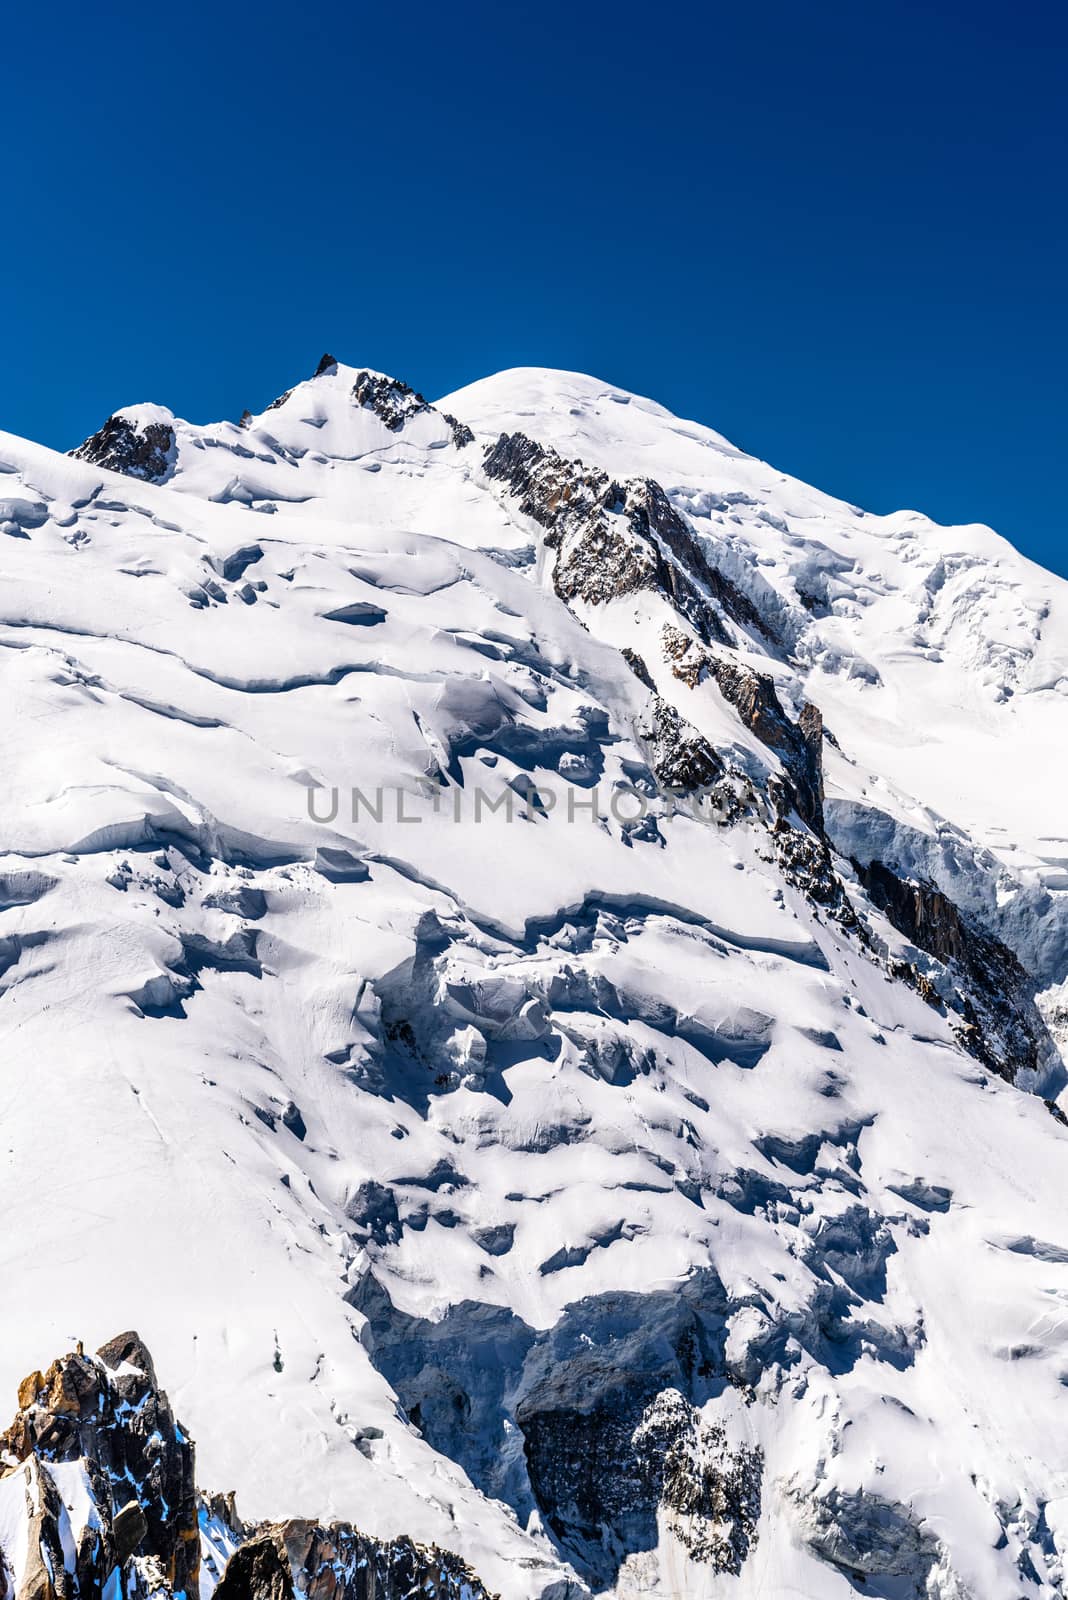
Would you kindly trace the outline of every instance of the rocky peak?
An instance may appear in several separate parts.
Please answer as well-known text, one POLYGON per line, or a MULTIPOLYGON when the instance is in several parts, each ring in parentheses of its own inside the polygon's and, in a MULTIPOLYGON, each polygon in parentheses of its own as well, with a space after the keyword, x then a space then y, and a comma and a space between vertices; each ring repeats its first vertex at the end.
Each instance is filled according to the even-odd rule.
MULTIPOLYGON (((27 1543, 21 1571, 11 1571, 14 1600, 70 1600, 70 1596, 98 1593, 118 1573, 120 1593, 130 1594, 149 1573, 173 1594, 196 1595, 199 1557, 193 1445, 182 1431, 157 1380, 150 1355, 135 1332, 108 1341, 93 1357, 78 1350, 27 1376, 19 1386, 17 1415, 0 1438, 0 1458, 9 1495, 21 1482, 27 1496, 27 1543)), ((3 1556, 14 1568, 15 1551, 8 1549, 3 1556)))
MULTIPOLYGON (((374 412, 392 432, 400 431, 411 418, 419 414, 434 413, 435 409, 424 397, 403 381, 366 370, 359 370, 352 388, 353 398, 358 405, 374 412)), ((468 427, 449 414, 439 413, 451 428, 455 445, 460 448, 472 442, 474 436, 468 427)), ((325 355, 318 371, 336 370, 338 364, 325 355)))
POLYGON ((69 453, 73 457, 149 482, 163 482, 173 468, 176 454, 176 435, 171 414, 158 407, 138 407, 114 413, 98 431, 69 453))

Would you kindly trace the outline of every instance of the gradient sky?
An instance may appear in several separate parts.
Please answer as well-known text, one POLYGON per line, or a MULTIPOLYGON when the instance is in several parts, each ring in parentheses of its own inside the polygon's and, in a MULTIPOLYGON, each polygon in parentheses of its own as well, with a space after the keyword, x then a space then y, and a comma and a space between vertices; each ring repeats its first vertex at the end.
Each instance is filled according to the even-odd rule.
POLYGON ((1068 246, 1068 10, 1048 4, 989 5, 985 0, 621 3, 350 3, 91 7, 62 3, 9 7, 4 24, 5 85, 0 200, 7 227, 0 259, 0 426, 66 449, 120 405, 151 398, 198 422, 257 408, 312 369, 322 351, 398 374, 432 397, 501 367, 530 363, 587 370, 708 423, 781 468, 877 511, 916 506, 943 521, 988 521, 1037 559, 1068 574, 1065 490, 1068 246))

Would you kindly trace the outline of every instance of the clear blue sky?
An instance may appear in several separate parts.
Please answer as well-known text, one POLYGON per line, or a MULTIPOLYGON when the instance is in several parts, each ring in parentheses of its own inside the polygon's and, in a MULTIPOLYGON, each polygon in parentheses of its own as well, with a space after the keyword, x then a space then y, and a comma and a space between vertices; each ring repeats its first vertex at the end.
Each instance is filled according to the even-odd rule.
POLYGON ((1066 218, 1068 14, 1063 6, 962 0, 685 1, 656 5, 577 0, 346 3, 164 6, 59 2, 9 7, 4 21, 0 426, 68 448, 120 405, 151 397, 200 422, 257 407, 313 368, 321 351, 389 370, 433 395, 507 365, 534 364, 586 369, 709 423, 783 468, 878 511, 914 505, 945 521, 987 520, 1044 563, 1068 572, 1064 484, 1068 347, 1066 218))

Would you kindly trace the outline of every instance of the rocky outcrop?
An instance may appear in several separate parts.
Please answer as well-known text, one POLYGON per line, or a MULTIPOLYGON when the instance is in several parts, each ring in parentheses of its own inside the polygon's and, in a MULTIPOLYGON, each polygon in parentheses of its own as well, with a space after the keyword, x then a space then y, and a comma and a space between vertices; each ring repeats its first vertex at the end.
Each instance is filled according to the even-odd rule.
MULTIPOLYGON (((878 860, 866 865, 856 864, 859 875, 870 897, 897 930, 917 946, 945 963, 966 960, 970 932, 955 904, 932 884, 903 879, 878 860)), ((1011 953, 1006 950, 1004 954, 1012 960, 1011 953)))
POLYGON ((665 595, 705 641, 729 642, 724 617, 742 627, 764 632, 764 624, 752 603, 705 559, 694 533, 653 479, 633 478, 621 483, 577 460, 569 461, 521 433, 503 434, 487 451, 483 468, 489 478, 504 483, 523 513, 545 529, 545 544, 556 551, 553 583, 561 599, 596 604, 643 590, 656 590, 665 595))
POLYGON ((19 1411, 0 1439, 0 1460, 6 1469, 3 1480, 25 1485, 28 1519, 22 1572, 13 1573, 14 1600, 71 1600, 71 1596, 99 1595, 116 1573, 122 1593, 129 1594, 141 1586, 164 1587, 172 1594, 196 1595, 199 1566, 199 1542, 192 1445, 175 1420, 166 1396, 159 1388, 150 1355, 136 1334, 127 1333, 107 1343, 93 1358, 79 1351, 54 1361, 45 1373, 32 1372, 19 1387, 19 1411))
POLYGON ((655 480, 639 479, 637 490, 630 481, 627 488, 631 490, 631 517, 635 527, 647 537, 653 538, 697 587, 707 592, 730 618, 739 625, 769 639, 774 636, 766 619, 748 597, 721 571, 706 558, 694 530, 672 503, 663 489, 655 480))
POLYGON ((346 1600, 419 1600, 491 1600, 473 1572, 459 1557, 435 1547, 422 1547, 405 1538, 387 1543, 371 1539, 344 1523, 325 1527, 303 1519, 262 1526, 233 1555, 215 1592, 216 1600, 346 1600))
POLYGON ((518 511, 536 521, 545 531, 545 543, 557 552, 554 581, 558 594, 567 601, 578 599, 595 604, 657 585, 658 567, 655 549, 622 522, 613 521, 624 509, 625 489, 602 472, 586 468, 580 461, 568 461, 522 434, 501 435, 485 456, 484 469, 489 478, 503 482, 518 502, 518 511))
POLYGON ((229 1600, 411 1600, 423 1595, 440 1600, 490 1600, 480 1582, 457 1555, 407 1540, 379 1541, 345 1524, 327 1526, 300 1520, 246 1530, 229 1495, 198 1500, 194 1477, 194 1448, 158 1384, 150 1354, 135 1332, 111 1340, 92 1357, 80 1349, 29 1375, 19 1387, 17 1415, 0 1438, 0 1600, 195 1600, 199 1592, 202 1518, 209 1581, 220 1575, 220 1551, 231 1552, 216 1592, 229 1600))
POLYGON ((361 369, 351 391, 358 405, 374 412, 391 432, 399 432, 412 417, 421 414, 439 414, 450 428, 456 448, 461 448, 473 442, 474 436, 468 427, 449 414, 439 413, 424 397, 402 381, 361 369))
POLYGON ((1057 1050, 1034 1000, 1035 984, 1010 948, 972 922, 935 884, 903 878, 877 859, 866 865, 853 861, 854 867, 871 900, 899 933, 940 965, 926 974, 937 994, 963 1018, 957 1034, 967 1049, 990 1069, 1010 1082, 1023 1080, 1025 1087, 1040 1085, 1057 1050))
POLYGON ((804 893, 820 909, 854 934, 866 949, 871 945, 866 930, 858 918, 837 868, 833 854, 824 837, 810 828, 798 826, 792 818, 797 808, 796 790, 787 777, 774 773, 768 781, 767 792, 773 814, 770 835, 775 857, 786 881, 804 893))
MULTIPOLYGON (((817 819, 804 818, 802 793, 814 804, 822 793, 822 778, 811 777, 801 788, 792 778, 792 763, 784 773, 771 773, 764 796, 759 797, 752 781, 723 761, 706 738, 659 695, 654 696, 639 733, 646 746, 650 768, 659 786, 674 796, 699 796, 704 817, 726 825, 750 814, 767 826, 770 848, 786 880, 833 919, 868 943, 817 819), (807 825, 798 825, 796 814, 801 814, 807 825)), ((801 764, 801 751, 809 748, 800 724, 790 724, 783 712, 783 723, 794 732, 789 754, 801 764)), ((683 673, 708 653, 695 646, 683 653, 683 673)), ((818 711, 814 715, 809 728, 821 728, 818 711)), ((669 630, 691 647, 693 642, 675 630, 669 630)))
POLYGON ((806 1544, 817 1557, 859 1584, 866 1585, 872 1578, 898 1580, 892 1592, 926 1597, 930 1600, 969 1600, 968 1592, 950 1568, 947 1555, 933 1530, 919 1523, 910 1507, 860 1490, 843 1491, 833 1486, 818 1493, 816 1485, 804 1489, 792 1484, 787 1494, 799 1504, 806 1544))
MULTIPOLYGON (((904 937, 939 965, 894 960, 889 969, 933 1004, 949 1006, 960 1017, 955 1029, 962 1044, 989 1069, 1024 1088, 1058 1088, 1055 1045, 1035 1001, 1035 984, 1011 949, 969 918, 934 884, 903 878, 877 859, 865 865, 854 859, 852 864, 871 902, 904 937)), ((766 791, 771 813, 770 834, 775 857, 786 879, 872 950, 872 938, 850 901, 825 834, 823 813, 822 714, 808 701, 794 723, 781 705, 772 678, 702 644, 679 628, 665 624, 661 634, 664 657, 675 677, 692 689, 710 678, 754 735, 780 758, 783 771, 770 775, 766 791)), ((647 743, 651 769, 662 788, 684 794, 710 790, 727 775, 727 766, 704 736, 657 694, 640 733, 647 743)), ((634 656, 631 667, 645 681, 650 677, 642 659, 634 656)))
POLYGON ((443 419, 449 426, 452 432, 454 443, 458 449, 474 442, 474 434, 470 428, 450 413, 439 412, 443 419))
MULTIPOLYGON (((694 1562, 716 1573, 739 1574, 753 1544, 760 1511, 763 1458, 759 1449, 729 1447, 724 1429, 708 1420, 676 1387, 665 1387, 649 1396, 650 1372, 607 1371, 595 1356, 587 1364, 576 1358, 573 1370, 548 1376, 523 1399, 516 1411, 534 1494, 574 1566, 597 1588, 614 1583, 620 1565, 630 1553, 656 1547, 659 1520, 694 1562)), ((686 1378, 688 1344, 683 1334, 673 1373, 671 1357, 665 1374, 686 1378)))
POLYGON ((756 1539, 756 1525, 760 1515, 763 1456, 758 1447, 730 1448, 724 1428, 706 1420, 676 1389, 667 1389, 648 1407, 632 1439, 645 1478, 655 1492, 668 1527, 692 1559, 716 1571, 738 1575, 756 1539))
POLYGON ((630 647, 624 646, 620 652, 634 674, 649 690, 655 690, 655 684, 644 658, 637 652, 630 647))
POLYGON ((465 1301, 434 1323, 400 1313, 371 1273, 359 1283, 350 1298, 369 1319, 373 1357, 399 1395, 406 1413, 433 1447, 460 1463, 483 1492, 509 1502, 524 1522, 537 1510, 565 1558, 596 1594, 611 1588, 628 1556, 657 1548, 661 1519, 691 1559, 715 1572, 737 1573, 754 1541, 764 1466, 759 1451, 729 1445, 725 1431, 703 1410, 724 1387, 723 1326, 731 1305, 716 1274, 709 1270, 662 1294, 607 1294, 572 1304, 551 1329, 534 1331, 508 1310, 465 1301))
POLYGON ((679 629, 666 625, 662 631, 663 651, 674 675, 693 689, 704 678, 715 680, 724 698, 734 707, 745 726, 766 746, 778 755, 792 782, 798 814, 817 834, 823 831, 822 717, 817 707, 807 701, 796 724, 791 720, 780 702, 771 676, 756 672, 739 661, 704 648, 679 629))
POLYGON ((160 483, 169 475, 175 461, 176 441, 174 428, 166 422, 146 422, 140 427, 128 416, 118 413, 111 416, 100 429, 68 454, 74 457, 146 481, 160 483))
POLYGON ((725 767, 713 748, 700 732, 685 720, 671 704, 659 696, 655 696, 647 719, 640 732, 648 747, 650 766, 659 784, 666 790, 690 793, 708 788, 723 776, 725 767))

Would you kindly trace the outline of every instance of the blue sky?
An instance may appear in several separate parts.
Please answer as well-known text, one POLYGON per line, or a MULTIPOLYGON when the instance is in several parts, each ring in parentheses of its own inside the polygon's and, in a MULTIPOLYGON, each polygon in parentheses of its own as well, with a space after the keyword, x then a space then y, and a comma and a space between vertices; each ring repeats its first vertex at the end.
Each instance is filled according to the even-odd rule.
POLYGON ((1051 5, 931 0, 636 4, 423 3, 152 7, 117 0, 97 9, 61 0, 48 7, 10 7, 5 21, 4 248, 0 255, 0 426, 68 448, 121 404, 153 398, 200 422, 258 407, 312 368, 322 351, 397 373, 431 396, 504 366, 532 363, 588 370, 706 422, 780 467, 878 511, 913 505, 944 521, 987 520, 1042 562, 1068 573, 1064 502, 1068 125, 1064 108, 1068 13, 1051 5))

